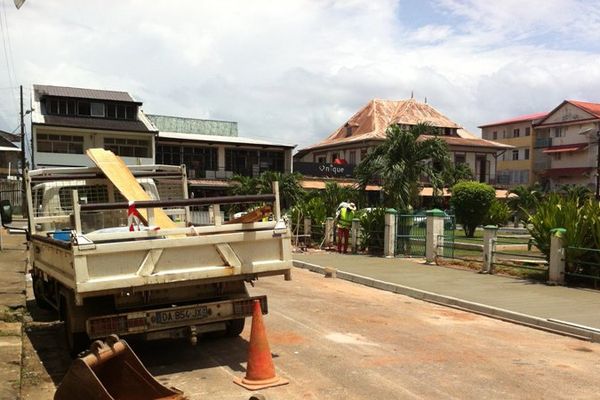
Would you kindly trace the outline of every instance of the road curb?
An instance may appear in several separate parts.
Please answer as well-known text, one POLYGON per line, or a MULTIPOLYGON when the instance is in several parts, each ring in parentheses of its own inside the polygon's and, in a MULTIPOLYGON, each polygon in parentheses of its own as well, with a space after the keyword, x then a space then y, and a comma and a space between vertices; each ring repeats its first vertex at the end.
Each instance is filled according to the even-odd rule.
MULTIPOLYGON (((337 278, 382 290, 408 296, 416 299, 475 313, 497 319, 553 333, 572 337, 593 342, 600 342, 600 332, 583 327, 575 326, 508 310, 439 294, 371 278, 338 270, 337 278)), ((293 260, 293 265, 298 268, 306 269, 317 273, 325 275, 325 268, 318 265, 297 260, 293 260)))

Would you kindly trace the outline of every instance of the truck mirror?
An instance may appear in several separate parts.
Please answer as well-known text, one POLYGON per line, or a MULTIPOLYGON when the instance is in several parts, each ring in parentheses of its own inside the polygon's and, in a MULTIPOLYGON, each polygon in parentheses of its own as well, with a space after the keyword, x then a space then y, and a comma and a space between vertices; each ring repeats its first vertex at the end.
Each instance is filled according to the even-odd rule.
POLYGON ((0 200, 0 218, 3 225, 6 224, 12 223, 12 220, 13 210, 9 200, 0 200))

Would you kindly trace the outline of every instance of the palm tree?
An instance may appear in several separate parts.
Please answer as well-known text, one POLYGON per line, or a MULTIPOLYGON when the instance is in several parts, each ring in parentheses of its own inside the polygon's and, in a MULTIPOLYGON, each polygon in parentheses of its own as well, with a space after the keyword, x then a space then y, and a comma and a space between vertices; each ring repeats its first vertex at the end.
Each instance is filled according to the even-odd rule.
POLYGON ((422 138, 421 135, 434 134, 435 128, 428 124, 422 123, 407 128, 393 125, 388 128, 386 140, 367 155, 365 159, 361 161, 355 173, 362 188, 377 178, 381 181, 387 205, 403 211, 417 204, 422 178, 428 179, 434 189, 435 194, 443 187, 442 172, 443 168, 449 164, 449 156, 447 144, 438 137, 422 138))
POLYGON ((295 173, 285 173, 270 171, 266 171, 256 178, 238 175, 234 175, 230 180, 234 182, 229 191, 231 195, 269 194, 273 192, 272 185, 273 180, 279 182, 280 201, 282 210, 286 210, 301 200, 304 195, 304 191, 300 185, 301 174, 295 173))
POLYGON ((326 210, 327 216, 334 216, 338 206, 342 202, 351 202, 358 203, 358 192, 356 188, 352 187, 345 187, 340 185, 336 182, 327 182, 324 190, 319 192, 318 195, 323 201, 326 210))
POLYGON ((517 216, 518 220, 526 222, 528 215, 533 213, 539 200, 543 198, 543 193, 539 184, 529 185, 531 186, 520 185, 515 187, 509 191, 509 195, 511 194, 516 195, 508 197, 507 203, 513 212, 513 216, 517 216))

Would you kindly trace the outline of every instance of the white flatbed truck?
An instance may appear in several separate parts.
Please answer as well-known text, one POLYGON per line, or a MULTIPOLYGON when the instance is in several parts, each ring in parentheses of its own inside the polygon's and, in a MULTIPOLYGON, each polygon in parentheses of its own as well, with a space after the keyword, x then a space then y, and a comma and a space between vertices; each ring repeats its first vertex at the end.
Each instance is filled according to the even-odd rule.
POLYGON ((153 200, 136 202, 136 209, 146 211, 148 227, 130 232, 127 222, 128 204, 98 168, 60 168, 33 170, 26 173, 25 184, 29 221, 29 262, 36 302, 41 307, 55 309, 64 321, 68 345, 73 353, 85 348, 89 340, 116 334, 120 336, 136 335, 148 340, 168 338, 189 338, 194 344, 199 333, 224 330, 227 335, 237 336, 243 330, 245 318, 251 315, 253 299, 260 299, 263 313, 267 312, 267 296, 250 297, 245 285, 263 276, 281 275, 291 280, 291 250, 290 231, 280 214, 278 188, 274 182, 274 194, 209 198, 188 198, 185 167, 153 165, 130 167, 131 172, 153 200), (272 204, 273 217, 270 221, 225 224, 221 219, 220 204, 272 204), (153 210, 160 207, 176 222, 176 228, 158 229, 153 226, 153 210), (213 223, 203 226, 191 226, 190 215, 199 207, 209 207, 213 223))

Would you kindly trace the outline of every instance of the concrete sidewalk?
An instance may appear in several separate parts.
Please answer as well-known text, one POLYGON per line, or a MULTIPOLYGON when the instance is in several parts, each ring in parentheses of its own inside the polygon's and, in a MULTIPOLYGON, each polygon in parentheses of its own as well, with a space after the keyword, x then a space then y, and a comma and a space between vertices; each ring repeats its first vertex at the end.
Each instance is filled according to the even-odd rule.
POLYGON ((503 276, 478 274, 474 271, 456 269, 427 264, 408 259, 389 259, 359 255, 342 255, 334 253, 314 253, 310 254, 294 254, 295 266, 310 268, 308 264, 334 268, 339 271, 338 276, 352 281, 430 301, 467 309, 503 319, 510 320, 540 328, 581 337, 595 341, 600 341, 600 292, 589 290, 547 285, 503 276))
POLYGON ((25 235, 8 235, 6 231, 0 227, 0 235, 2 235, 4 251, 0 251, 0 379, 3 383, 0 387, 0 399, 16 399, 20 397, 22 350, 22 319, 25 312, 26 292, 25 272, 26 268, 25 263, 26 256, 24 243, 25 235))

